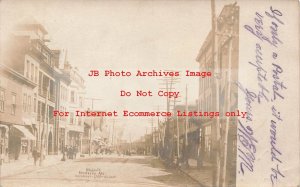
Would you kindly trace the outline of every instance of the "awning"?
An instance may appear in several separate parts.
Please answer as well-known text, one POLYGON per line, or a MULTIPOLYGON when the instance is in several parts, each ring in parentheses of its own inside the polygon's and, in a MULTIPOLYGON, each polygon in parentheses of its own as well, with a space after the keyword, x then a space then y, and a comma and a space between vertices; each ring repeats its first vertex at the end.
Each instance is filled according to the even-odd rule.
POLYGON ((18 125, 14 125, 13 127, 14 127, 23 133, 24 137, 27 139, 31 140, 35 140, 36 138, 35 137, 26 127, 18 125))
POLYGON ((7 131, 8 130, 8 126, 0 124, 0 127, 4 127, 7 131))

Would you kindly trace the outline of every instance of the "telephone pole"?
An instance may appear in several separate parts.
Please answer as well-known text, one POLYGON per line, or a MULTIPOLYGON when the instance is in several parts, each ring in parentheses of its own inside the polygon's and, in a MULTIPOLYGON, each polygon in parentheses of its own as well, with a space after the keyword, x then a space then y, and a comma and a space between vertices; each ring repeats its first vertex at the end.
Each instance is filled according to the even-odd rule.
MULTIPOLYGON (((179 142, 180 138, 178 137, 180 137, 179 128, 179 122, 178 115, 176 115, 176 121, 175 118, 173 119, 174 127, 174 135, 175 133, 175 122, 176 124, 176 134, 177 154, 176 153, 177 160, 177 164, 179 164, 180 150, 179 142)), ((176 103, 181 101, 179 99, 178 101, 175 97, 173 100, 173 110, 175 115, 176 113, 176 103)), ((173 143, 175 141, 174 139, 173 143)))
MULTIPOLYGON (((93 130, 94 125, 94 121, 92 117, 92 119, 89 133, 90 134, 89 141, 89 156, 91 156, 92 142, 92 132, 94 129, 93 130)), ((94 98, 84 98, 87 100, 91 100, 91 111, 95 110, 94 109, 94 101, 97 101, 102 100, 104 99, 94 98)))
MULTIPOLYGON (((234 16, 229 30, 231 30, 230 31, 227 36, 227 40, 229 43, 228 51, 229 57, 228 63, 229 63, 228 67, 227 82, 227 91, 226 95, 227 99, 227 110, 225 111, 230 111, 231 107, 231 88, 232 72, 231 67, 232 69, 232 64, 233 40, 235 35, 234 30, 235 15, 232 16, 234 16)), ((223 162, 222 181, 222 187, 225 187, 226 183, 226 179, 227 163, 227 159, 228 141, 229 125, 230 121, 230 117, 227 117, 226 120, 224 139, 224 153, 223 162)), ((234 3, 231 8, 232 12, 234 12, 235 7, 236 3, 234 3)))
MULTIPOLYGON (((188 154, 187 146, 188 148, 188 117, 186 114, 185 119, 185 137, 184 150, 183 155, 184 153, 184 163, 187 168, 189 164, 188 162, 188 159, 187 154, 188 156, 187 152, 188 154)), ((186 83, 186 88, 185 103, 185 112, 188 113, 188 87, 186 83)))
POLYGON ((48 102, 47 104, 48 99, 49 89, 50 83, 47 87, 46 91, 45 102, 45 109, 43 115, 43 123, 42 123, 43 125, 41 137, 40 146, 40 157, 39 166, 42 166, 44 158, 44 156, 47 156, 45 155, 44 154, 44 146, 45 146, 44 144, 46 136, 45 133, 46 133, 45 124, 48 125, 46 122, 46 114, 48 114, 48 108, 47 106, 48 102))
MULTIPOLYGON (((213 131, 212 136, 213 142, 212 148, 213 158, 213 167, 212 174, 213 178, 212 182, 212 186, 219 186, 220 179, 220 126, 220 118, 218 115, 216 118, 216 124, 213 125, 212 129, 213 131)), ((212 46, 212 54, 213 66, 215 74, 218 76, 220 75, 220 68, 218 64, 218 59, 216 47, 217 43, 216 34, 216 21, 215 4, 215 0, 211 0, 211 15, 212 21, 211 19, 212 28, 211 32, 212 34, 212 38, 211 42, 212 46)), ((216 103, 216 110, 218 111, 220 110, 219 97, 219 88, 220 86, 219 77, 216 77, 215 82, 216 103)))
MULTIPOLYGON (((170 127, 170 117, 167 117, 166 120, 166 124, 163 140, 164 138, 163 142, 164 146, 163 147, 164 154, 163 155, 168 161, 171 164, 173 160, 173 142, 172 140, 173 136, 171 136, 170 127)), ((158 79, 164 81, 165 88, 167 92, 168 92, 175 88, 173 88, 174 84, 178 82, 178 78, 171 77, 167 77, 163 79, 158 79)), ((167 108, 167 112, 170 112, 170 99, 168 96, 166 99, 167 108)))

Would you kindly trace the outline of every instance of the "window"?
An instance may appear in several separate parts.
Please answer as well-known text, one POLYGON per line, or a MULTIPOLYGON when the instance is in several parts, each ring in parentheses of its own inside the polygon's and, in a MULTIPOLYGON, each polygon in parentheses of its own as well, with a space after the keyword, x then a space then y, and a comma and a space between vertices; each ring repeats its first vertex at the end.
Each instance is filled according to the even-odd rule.
POLYGON ((73 102, 74 104, 75 100, 75 95, 74 91, 71 91, 71 102, 73 102))
POLYGON ((45 109, 45 105, 39 101, 36 102, 38 102, 37 109, 38 114, 37 117, 37 121, 44 121, 43 116, 45 109))
POLYGON ((67 89, 63 86, 61 86, 61 100, 64 101, 68 101, 67 95, 68 93, 67 94, 67 89))
POLYGON ((34 104, 33 102, 34 106, 34 111, 36 114, 37 110, 37 105, 36 107, 37 103, 37 99, 35 97, 34 99, 34 104))
POLYGON ((83 107, 83 98, 81 97, 79 97, 80 107, 83 107))
POLYGON ((63 88, 64 87, 60 86, 60 99, 63 100, 63 88))
POLYGON ((38 83, 38 70, 36 66, 35 69, 35 83, 38 83))
POLYGON ((5 91, 1 89, 0 90, 0 112, 4 112, 4 107, 5 95, 5 91))
POLYGON ((70 112, 70 124, 74 124, 74 113, 72 112, 70 112))
POLYGON ((27 69, 26 73, 26 77, 29 78, 30 66, 30 62, 27 60, 26 64, 27 63, 26 65, 27 69))
MULTIPOLYGON (((67 117, 65 115, 63 118, 63 121, 67 121, 67 117)), ((66 107, 61 107, 64 109, 62 111, 66 112, 66 107)))
POLYGON ((34 66, 35 65, 31 64, 31 73, 30 77, 31 81, 34 81, 34 66))
POLYGON ((211 133, 211 126, 207 126, 205 129, 205 151, 208 153, 210 153, 211 147, 211 137, 210 139, 211 133))
POLYGON ((41 45, 37 43, 37 46, 36 46, 39 52, 40 50, 41 52, 41 45))
POLYGON ((12 93, 12 103, 11 110, 11 114, 14 115, 16 114, 16 94, 14 93, 12 93))
POLYGON ((26 110, 27 108, 26 104, 27 106, 27 95, 25 92, 23 95, 23 112, 24 112, 28 111, 26 110))
POLYGON ((32 106, 31 105, 31 96, 28 96, 28 112, 31 112, 32 107, 31 109, 32 106))

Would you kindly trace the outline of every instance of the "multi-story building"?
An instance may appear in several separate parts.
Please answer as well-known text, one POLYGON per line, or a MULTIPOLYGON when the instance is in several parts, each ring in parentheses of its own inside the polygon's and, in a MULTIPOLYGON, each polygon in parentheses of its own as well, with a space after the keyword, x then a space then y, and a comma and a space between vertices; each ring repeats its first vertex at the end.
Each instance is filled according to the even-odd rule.
POLYGON ((238 79, 238 56, 239 40, 238 36, 239 30, 239 7, 234 4, 232 5, 226 5, 221 12, 216 21, 216 30, 215 34, 211 31, 204 42, 196 59, 199 64, 199 70, 201 71, 212 72, 213 77, 199 79, 199 87, 198 110, 203 111, 220 111, 220 117, 209 119, 209 117, 200 121, 204 143, 201 143, 202 147, 201 152, 204 159, 209 162, 214 162, 217 152, 220 152, 221 163, 220 167, 226 166, 226 184, 233 184, 235 180, 236 141, 236 134, 237 122, 236 117, 225 117, 225 112, 235 111, 237 108, 237 87, 233 85, 238 79), (215 46, 215 50, 213 51, 213 45, 215 46), (216 57, 213 58, 213 52, 216 57), (212 39, 215 35, 215 40, 212 39), (226 154, 226 160, 224 159, 226 154))
MULTIPOLYGON (((27 38, 24 42, 25 45, 21 47, 25 52, 25 67, 29 70, 25 72, 34 72, 35 79, 38 85, 38 90, 35 96, 35 100, 37 100, 37 124, 36 129, 39 135, 37 138, 37 145, 42 141, 46 143, 43 144, 47 154, 54 154, 55 150, 55 127, 53 115, 53 111, 55 107, 56 95, 56 87, 55 83, 56 73, 54 60, 55 60, 53 51, 46 45, 48 41, 46 38, 47 32, 43 26, 37 23, 27 24, 19 24, 16 29, 19 37, 27 38), (32 66, 33 62, 39 65, 36 67, 32 66), (34 67, 34 71, 32 70, 34 67)), ((28 76, 26 73, 26 77, 28 76)))
MULTIPOLYGON (((59 72, 56 78, 57 82, 57 97, 56 110, 58 110, 62 112, 67 112, 69 109, 69 86, 71 82, 71 80, 69 76, 63 73, 63 71, 59 69, 59 72)), ((69 123, 69 117, 67 116, 57 116, 56 118, 55 116, 58 137, 57 135, 57 142, 56 146, 58 147, 58 151, 60 152, 64 150, 64 148, 67 144, 66 145, 67 139, 66 132, 66 128, 69 123)))
MULTIPOLYGON (((76 116, 76 111, 84 111, 85 109, 84 105, 85 99, 85 88, 84 81, 77 68, 72 66, 68 61, 64 61, 64 68, 61 70, 63 74, 70 82, 68 86, 61 84, 61 94, 65 94, 65 100, 68 100, 68 104, 66 106, 70 114, 68 119, 64 130, 65 132, 65 145, 72 146, 77 146, 80 151, 82 147, 82 140, 84 129, 84 117, 76 116)), ((64 107, 63 105, 60 106, 64 107)))
MULTIPOLYGON (((198 160, 199 154, 200 142, 199 140, 201 131, 198 118, 193 117, 177 116, 173 118, 171 122, 173 127, 174 141, 174 155, 178 157, 182 161, 186 161, 188 165, 188 160, 192 159, 197 160, 198 160)), ((188 105, 187 107, 184 105, 178 105, 174 107, 174 113, 177 113, 177 111, 180 111, 181 113, 191 111, 197 111, 197 105, 188 105)))
POLYGON ((32 147, 36 146, 37 132, 37 101, 38 79, 38 73, 39 65, 28 52, 26 46, 28 47, 30 38, 17 35, 20 33, 14 33, 10 38, 9 42, 4 52, 1 53, 1 77, 0 81, 1 103, 0 121, 2 129, 6 124, 6 133, 3 135, 9 140, 5 143, 5 137, 2 142, 2 153, 8 154, 18 160, 19 154, 29 154, 32 147))
MULTIPOLYGON (((26 81, 31 83, 33 86, 27 86, 23 85, 20 94, 22 94, 22 99, 20 103, 17 103, 17 106, 22 106, 22 114, 17 115, 22 118, 22 125, 27 127, 36 136, 35 147, 40 148, 41 133, 44 126, 45 136, 45 148, 49 154, 54 152, 53 140, 54 136, 53 131, 54 121, 52 116, 52 112, 55 106, 55 75, 54 64, 52 60, 53 52, 45 45, 48 41, 46 38, 47 32, 43 26, 35 22, 22 24, 17 25, 11 36, 2 58, 4 64, 19 74, 23 76, 26 81)), ((30 148, 26 146, 26 142, 21 142, 22 148, 21 153, 26 152, 25 147, 30 148)))
POLYGON ((21 153, 28 153, 28 148, 33 143, 29 140, 35 140, 35 138, 30 131, 33 127, 25 121, 22 114, 23 106, 19 104, 22 103, 23 95, 23 88, 27 87, 32 87, 36 86, 31 82, 27 81, 23 76, 14 71, 10 68, 0 63, 0 144, 0 150, 1 154, 5 160, 10 159, 17 159, 21 153))
POLYGON ((34 146, 39 150, 42 144, 46 154, 56 154, 59 150, 66 145, 81 145, 81 136, 83 132, 84 120, 80 117, 75 117, 75 110, 84 110, 84 80, 80 75, 77 68, 72 67, 68 62, 65 62, 64 67, 60 68, 60 61, 61 51, 57 50, 53 50, 48 47, 47 31, 43 26, 35 21, 31 21, 30 23, 18 24, 13 32, 7 45, 5 51, 1 51, 1 68, 0 91, 0 102, 1 153, 13 152, 13 144, 18 144, 19 150, 14 150, 14 155, 21 153, 29 153, 34 146), (70 111, 70 117, 53 117, 53 110, 70 111), (13 138, 16 134, 14 131, 22 133, 17 138, 13 138), (7 85, 14 85, 12 89, 7 85), (6 136, 7 142, 3 141, 6 136), (6 106, 9 102, 11 106, 6 106), (11 138, 7 138, 10 134, 11 138))

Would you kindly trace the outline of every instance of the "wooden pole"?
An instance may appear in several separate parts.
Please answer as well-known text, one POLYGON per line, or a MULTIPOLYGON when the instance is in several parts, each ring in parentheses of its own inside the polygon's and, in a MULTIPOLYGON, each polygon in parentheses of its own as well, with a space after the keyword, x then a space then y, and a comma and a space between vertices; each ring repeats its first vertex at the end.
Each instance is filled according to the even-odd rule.
POLYGON ((45 138, 46 128, 45 130, 46 126, 45 128, 46 120, 46 115, 48 112, 47 102, 48 100, 49 85, 50 87, 49 83, 46 91, 45 104, 45 108, 43 116, 43 125, 41 137, 40 146, 40 159, 39 166, 42 166, 44 158, 43 151, 44 153, 44 144, 45 138))
MULTIPOLYGON (((187 168, 188 166, 188 159, 187 155, 188 157, 187 151, 188 153, 187 149, 188 143, 188 117, 186 114, 185 119, 185 142, 184 147, 185 145, 184 154, 184 162, 186 163, 184 163, 187 168)), ((185 104, 185 112, 188 113, 188 96, 187 98, 188 92, 188 88, 186 84, 186 89, 185 104)))
MULTIPOLYGON (((231 117, 227 117, 226 120, 225 132, 224 139, 224 156, 222 176, 222 187, 225 187, 226 181, 226 175, 227 157, 228 135, 230 118, 231 117)), ((229 41, 229 63, 228 68, 227 87, 227 110, 225 111, 230 111, 231 92, 231 76, 232 52, 232 38, 230 38, 229 41)))
MULTIPOLYGON (((214 168, 212 172, 213 179, 212 182, 212 186, 219 186, 220 168, 220 119, 218 115, 216 119, 216 124, 213 124, 213 144, 214 168)), ((211 43, 212 47, 212 57, 214 70, 217 74, 217 76, 219 76, 218 74, 220 73, 217 55, 216 46, 217 42, 216 35, 216 21, 215 4, 215 0, 211 0, 211 4, 212 24, 212 39, 211 43)), ((217 77, 215 82, 216 84, 216 111, 220 111, 219 98, 219 77, 217 77)))

